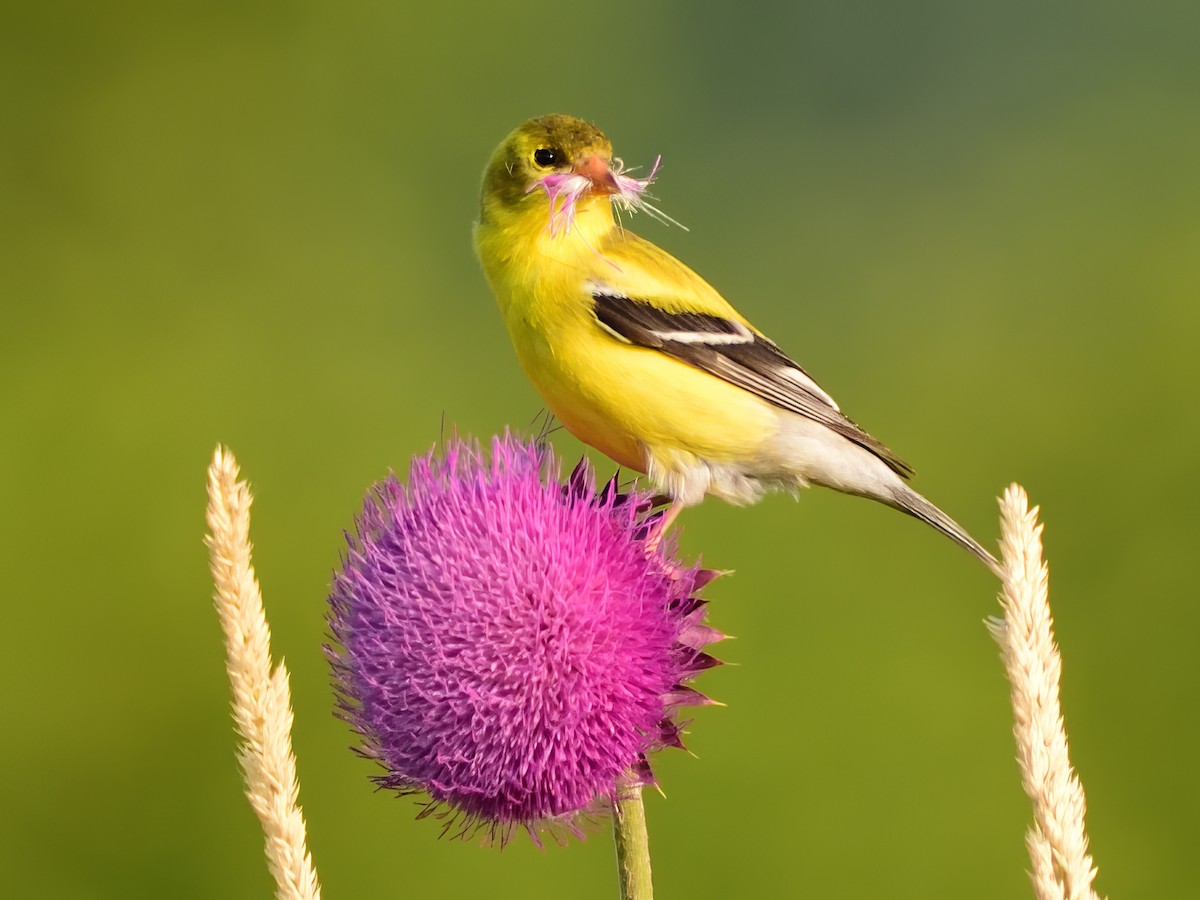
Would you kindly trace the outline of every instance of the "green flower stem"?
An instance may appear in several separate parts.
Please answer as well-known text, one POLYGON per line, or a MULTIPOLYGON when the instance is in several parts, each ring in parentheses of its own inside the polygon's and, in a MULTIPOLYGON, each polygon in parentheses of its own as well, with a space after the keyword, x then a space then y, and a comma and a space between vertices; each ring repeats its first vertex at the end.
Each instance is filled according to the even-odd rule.
POLYGON ((618 793, 613 812, 613 828, 620 885, 620 900, 652 900, 653 891, 647 829, 641 785, 625 784, 618 788, 618 793))

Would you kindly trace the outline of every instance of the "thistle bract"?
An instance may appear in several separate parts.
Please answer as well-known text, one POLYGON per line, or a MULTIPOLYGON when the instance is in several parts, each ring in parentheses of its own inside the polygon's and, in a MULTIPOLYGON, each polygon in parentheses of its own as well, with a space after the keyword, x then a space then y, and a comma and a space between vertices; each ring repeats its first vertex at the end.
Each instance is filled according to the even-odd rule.
POLYGON ((667 541, 651 552, 646 545, 657 524, 648 495, 620 492, 613 480, 597 493, 590 469, 581 462, 564 486, 555 479, 556 463, 548 448, 507 437, 494 440, 490 460, 474 444, 458 441, 413 461, 407 486, 392 476, 372 488, 332 590, 330 624, 340 648, 330 648, 343 715, 364 739, 360 751, 385 768, 376 781, 399 792, 428 791, 432 808, 449 809, 448 828, 458 823, 466 834, 481 825, 503 842, 515 828, 563 825, 576 832, 579 816, 602 811, 622 778, 653 782, 646 754, 665 745, 681 746, 676 709, 707 701, 687 684, 696 673, 717 663, 701 649, 722 635, 703 623, 706 604, 694 594, 717 573, 674 561, 667 541))

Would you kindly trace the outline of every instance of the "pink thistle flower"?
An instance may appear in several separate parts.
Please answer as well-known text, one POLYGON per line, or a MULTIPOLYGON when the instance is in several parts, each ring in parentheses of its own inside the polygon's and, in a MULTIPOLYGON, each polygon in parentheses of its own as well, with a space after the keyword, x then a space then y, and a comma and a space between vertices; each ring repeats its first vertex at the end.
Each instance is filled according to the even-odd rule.
POLYGON ((558 466, 549 448, 507 437, 494 439, 489 461, 474 443, 451 441, 440 458, 432 453, 413 460, 407 488, 394 475, 372 488, 341 570, 334 576, 329 623, 340 648, 330 648, 342 715, 362 737, 360 752, 386 769, 375 781, 401 793, 425 791, 432 797, 424 815, 440 809, 464 837, 481 827, 502 843, 521 825, 537 840, 537 828, 561 826, 580 836, 579 821, 605 811, 626 772, 645 785, 654 781, 646 756, 663 746, 682 746, 677 708, 710 702, 688 684, 697 673, 718 663, 702 649, 724 636, 704 623, 706 602, 694 595, 718 573, 676 562, 662 547, 648 554, 646 541, 658 522, 648 495, 618 492, 614 479, 596 493, 591 469, 581 462, 564 486, 551 477, 558 466))

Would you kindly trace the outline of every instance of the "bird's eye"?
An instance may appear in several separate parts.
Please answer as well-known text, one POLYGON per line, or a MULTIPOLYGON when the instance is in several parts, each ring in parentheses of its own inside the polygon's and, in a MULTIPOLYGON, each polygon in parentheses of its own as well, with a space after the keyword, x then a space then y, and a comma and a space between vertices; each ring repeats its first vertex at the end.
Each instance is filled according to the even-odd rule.
POLYGON ((563 157, 563 153, 559 150, 552 148, 537 148, 533 155, 533 159, 536 165, 542 168, 550 168, 561 164, 563 157))

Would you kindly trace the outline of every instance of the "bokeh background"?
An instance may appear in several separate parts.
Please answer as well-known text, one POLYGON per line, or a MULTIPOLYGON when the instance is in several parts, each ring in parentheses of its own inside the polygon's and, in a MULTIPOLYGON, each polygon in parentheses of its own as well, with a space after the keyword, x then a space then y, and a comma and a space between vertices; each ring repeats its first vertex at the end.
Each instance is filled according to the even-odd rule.
MULTIPOLYGON (((636 228, 691 263, 818 377, 852 415, 917 465, 917 486, 989 543, 997 533, 994 496, 1017 479, 1043 508, 1073 756, 1086 786, 1099 889, 1114 897, 1179 897, 1195 885, 1197 770, 1197 329, 1200 324, 1200 7, 1194 3, 870 2, 600 4, 68 3, 6 4, 0 23, 0 551, 3 555, 5 721, 0 753, 0 864, 6 897, 256 898, 270 895, 259 834, 235 770, 223 658, 202 545, 205 467, 218 440, 233 447, 256 491, 253 535, 276 646, 294 673, 295 735, 312 850, 328 897, 610 898, 616 894, 609 834, 541 853, 520 839, 502 851, 443 840, 410 801, 375 793, 330 707, 323 615, 329 577, 366 486, 435 442, 444 422, 478 436, 530 422, 541 404, 520 373, 470 247, 480 171, 494 145, 525 117, 560 110, 596 120, 631 165, 664 157, 657 196, 690 233, 641 219, 636 228)), ((1006 683, 981 619, 995 611, 994 582, 969 556, 907 518, 863 501, 812 491, 742 510, 709 503, 683 517, 684 549, 736 574, 711 588, 713 622, 736 637, 701 687, 728 705, 696 714, 689 747, 657 758, 666 796, 647 799, 661 897, 1029 897, 1023 834, 1030 817, 1014 761, 1006 683)), ((555 442, 568 459, 582 449, 562 433, 555 442)))

